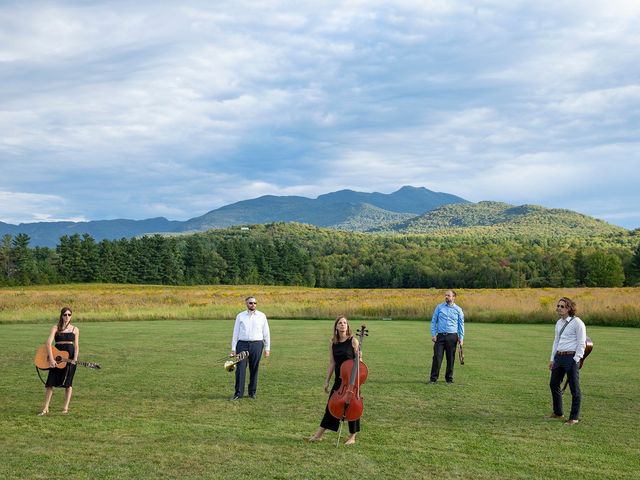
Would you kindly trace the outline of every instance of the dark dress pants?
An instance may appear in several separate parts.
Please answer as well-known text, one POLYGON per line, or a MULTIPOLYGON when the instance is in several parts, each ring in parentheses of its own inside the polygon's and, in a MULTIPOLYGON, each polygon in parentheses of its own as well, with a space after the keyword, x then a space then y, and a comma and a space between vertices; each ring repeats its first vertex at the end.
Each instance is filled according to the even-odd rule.
POLYGON ((438 334, 433 348, 434 352, 430 377, 430 381, 434 382, 438 379, 444 354, 446 354, 446 365, 445 378, 447 382, 453 382, 453 373, 456 349, 458 338, 457 333, 448 333, 446 334, 438 334))
POLYGON ((243 351, 249 351, 249 358, 237 363, 236 369, 235 396, 239 397, 243 397, 244 393, 247 365, 249 369, 250 375, 248 390, 249 396, 255 396, 257 390, 259 365, 262 354, 264 343, 263 341, 238 341, 236 347, 236 353, 243 351))
POLYGON ((568 380, 570 389, 572 396, 571 410, 569 420, 578 420, 581 402, 581 392, 579 382, 579 364, 575 362, 572 355, 556 355, 554 359, 554 366, 551 371, 550 386, 553 402, 553 412, 557 415, 563 415, 563 393, 561 388, 561 384, 566 373, 568 380))

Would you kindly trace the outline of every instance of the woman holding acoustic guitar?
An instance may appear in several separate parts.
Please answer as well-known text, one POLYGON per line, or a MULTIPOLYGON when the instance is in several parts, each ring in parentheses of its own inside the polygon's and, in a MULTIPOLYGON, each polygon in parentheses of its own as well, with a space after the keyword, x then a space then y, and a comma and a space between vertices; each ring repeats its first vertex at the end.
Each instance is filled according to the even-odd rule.
POLYGON ((39 415, 42 416, 49 413, 49 406, 53 393, 53 387, 61 387, 65 389, 64 403, 62 413, 64 414, 68 413, 69 405, 71 399, 73 378, 75 374, 77 361, 79 352, 79 329, 71 324, 72 310, 65 306, 61 311, 57 325, 52 327, 46 344, 50 368, 47 380, 45 384, 45 400, 43 409, 39 415), (55 346, 58 350, 68 352, 69 356, 69 360, 64 368, 58 368, 52 351, 51 345, 55 340, 55 346))
MULTIPOLYGON (((358 340, 353 335, 345 316, 339 316, 335 322, 329 350, 329 361, 326 372, 326 376, 323 388, 327 394, 329 391, 329 384, 332 374, 335 374, 334 383, 331 389, 331 394, 339 390, 341 385, 341 381, 340 372, 342 363, 349 359, 356 359, 359 345, 358 340)), ((316 433, 306 440, 313 442, 321 441, 326 430, 339 431, 340 420, 330 414, 328 404, 327 405, 324 416, 316 433)), ((360 429, 360 419, 348 422, 349 430, 350 433, 345 442, 346 445, 355 444, 356 434, 360 429)))

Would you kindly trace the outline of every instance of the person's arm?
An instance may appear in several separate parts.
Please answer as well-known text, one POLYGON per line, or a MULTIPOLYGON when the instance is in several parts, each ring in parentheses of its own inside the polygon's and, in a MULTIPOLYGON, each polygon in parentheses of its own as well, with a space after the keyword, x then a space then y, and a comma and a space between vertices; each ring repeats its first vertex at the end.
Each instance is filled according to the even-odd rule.
POLYGON ((53 354, 51 345, 54 340, 55 335, 57 331, 57 326, 53 326, 50 331, 50 333, 48 337, 46 345, 48 356, 49 364, 50 368, 54 368, 56 367, 56 363, 53 357, 53 354))
POLYGON ((583 358, 586 344, 586 328, 584 324, 581 319, 578 318, 573 321, 579 320, 576 323, 576 339, 577 343, 576 348, 576 352, 574 356, 574 360, 576 363, 580 363, 580 360, 583 358))
POLYGON ((559 339, 558 334, 558 322, 557 322, 554 328, 554 341, 552 346, 552 350, 549 365, 549 370, 553 369, 554 365, 554 360, 557 349, 559 339))
POLYGON ((436 343, 437 335, 437 322, 439 311, 439 304, 434 310, 431 321, 431 332, 432 342, 436 343))
POLYGON ((462 308, 458 307, 458 326, 457 330, 459 342, 460 345, 463 345, 464 333, 464 314, 462 308))
POLYGON ((270 331, 267 319, 265 314, 264 318, 263 333, 264 346, 265 352, 265 357, 269 357, 270 355, 270 331))
POLYGON ((353 337, 352 340, 352 347, 354 351, 354 353, 357 353, 359 359, 361 360, 362 358, 362 352, 359 348, 359 341, 357 338, 353 337))
POLYGON ((330 342, 329 349, 329 362, 327 368, 325 379, 323 386, 325 393, 328 393, 329 389, 329 384, 335 368, 335 360, 333 354, 332 342, 330 342))
POLYGON ((71 362, 72 364, 76 364, 79 354, 79 329, 76 327, 74 327, 75 331, 74 348, 74 357, 71 362))
POLYGON ((236 346, 238 341, 239 329, 239 316, 242 314, 237 314, 235 322, 232 336, 231 349, 231 354, 232 356, 236 354, 236 346))

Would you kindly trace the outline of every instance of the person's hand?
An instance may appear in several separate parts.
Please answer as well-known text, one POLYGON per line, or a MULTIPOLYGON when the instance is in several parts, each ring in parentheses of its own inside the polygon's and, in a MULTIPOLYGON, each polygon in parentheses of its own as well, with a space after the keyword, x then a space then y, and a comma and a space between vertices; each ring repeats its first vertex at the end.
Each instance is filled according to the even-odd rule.
POLYGON ((74 365, 76 365, 77 361, 78 360, 73 359, 68 362, 74 365))
POLYGON ((49 362, 50 369, 51 368, 56 368, 57 366, 57 364, 55 360, 51 359, 49 362))
POLYGON ((231 357, 236 355, 236 351, 234 350, 232 350, 229 356, 231 357))
POLYGON ((265 357, 269 357, 270 355, 270 351, 266 351, 265 349, 265 357))
POLYGON ((554 366, 554 362, 552 361, 550 361, 549 364, 548 368, 550 369, 548 370, 552 370, 554 366))
POLYGON ((432 336, 431 339, 433 343, 435 343, 437 339, 437 336, 432 336))
POLYGON ((323 387, 324 392, 327 393, 328 393, 329 389, 329 381, 327 381, 325 380, 323 387))
POLYGON ((460 346, 463 346, 463 340, 460 340, 459 342, 460 346))

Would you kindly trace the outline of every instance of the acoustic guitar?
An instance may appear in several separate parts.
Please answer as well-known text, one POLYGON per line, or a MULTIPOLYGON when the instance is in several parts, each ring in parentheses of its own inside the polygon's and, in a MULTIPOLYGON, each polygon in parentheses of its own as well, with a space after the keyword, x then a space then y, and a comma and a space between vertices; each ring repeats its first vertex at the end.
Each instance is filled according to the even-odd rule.
MULTIPOLYGON (((34 363, 37 368, 45 370, 51 369, 48 356, 47 348, 46 344, 43 344, 36 353, 34 359, 34 363)), ((69 362, 69 352, 59 350, 52 346, 51 347, 53 356, 56 363, 56 367, 61 369, 66 367, 67 362, 69 362)), ((77 361, 76 364, 95 369, 99 369, 101 368, 99 364, 91 362, 87 362, 77 361)))
POLYGON ((590 337, 586 336, 585 346, 585 350, 583 356, 580 360, 579 368, 582 368, 584 361, 586 358, 591 352, 593 348, 593 342, 590 337))

